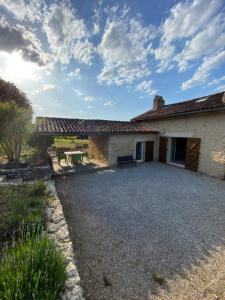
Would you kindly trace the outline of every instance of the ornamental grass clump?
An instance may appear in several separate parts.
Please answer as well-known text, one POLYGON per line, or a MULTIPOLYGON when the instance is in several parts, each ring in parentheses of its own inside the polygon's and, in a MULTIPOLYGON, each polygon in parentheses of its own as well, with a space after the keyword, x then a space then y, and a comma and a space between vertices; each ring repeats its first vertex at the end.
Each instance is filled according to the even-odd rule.
MULTIPOLYGON (((42 232, 46 227, 45 202, 45 194, 46 186, 43 181, 39 181, 32 184, 25 184, 11 191, 11 197, 7 197, 7 201, 13 202, 7 214, 7 218, 5 217, 3 229, 5 232, 5 236, 9 237, 14 234, 14 238, 19 237, 21 233, 21 228, 24 230, 26 226, 26 231, 42 232)), ((10 192, 8 188, 9 194, 10 192)))
POLYGON ((0 233, 2 247, 0 247, 0 300, 56 300, 60 298, 60 294, 63 290, 64 285, 66 278, 66 269, 63 256, 56 248, 54 242, 50 241, 47 236, 46 231, 45 196, 46 185, 42 181, 29 184, 25 184, 20 186, 3 188, 0 193, 5 204, 5 211, 2 222, 0 219, 0 233))
POLYGON ((55 247, 54 243, 48 239, 46 235, 42 233, 42 235, 33 236, 20 239, 13 247, 9 248, 4 251, 0 267, 0 299, 5 300, 11 300, 15 299, 20 300, 28 299, 43 300, 54 300, 59 299, 61 293, 66 279, 66 273, 63 256, 58 251, 55 247))

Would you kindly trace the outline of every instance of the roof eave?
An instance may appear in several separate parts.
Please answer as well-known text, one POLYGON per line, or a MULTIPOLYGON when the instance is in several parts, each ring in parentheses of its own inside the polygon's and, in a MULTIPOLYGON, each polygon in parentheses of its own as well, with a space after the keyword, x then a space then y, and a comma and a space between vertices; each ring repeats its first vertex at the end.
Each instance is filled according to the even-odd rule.
POLYGON ((225 107, 221 107, 223 108, 211 109, 199 110, 188 112, 188 111, 186 112, 170 114, 158 116, 154 116, 150 117, 139 118, 137 117, 132 119, 132 121, 145 121, 155 119, 167 118, 175 116, 183 115, 187 115, 199 113, 212 112, 221 111, 225 110, 225 107))
POLYGON ((80 132, 48 132, 50 131, 43 132, 37 131, 37 134, 43 136, 49 135, 50 136, 69 136, 73 135, 84 136, 99 136, 116 135, 123 135, 140 134, 157 134, 160 132, 156 131, 137 131, 129 132, 125 131, 115 132, 84 132, 86 133, 80 132))

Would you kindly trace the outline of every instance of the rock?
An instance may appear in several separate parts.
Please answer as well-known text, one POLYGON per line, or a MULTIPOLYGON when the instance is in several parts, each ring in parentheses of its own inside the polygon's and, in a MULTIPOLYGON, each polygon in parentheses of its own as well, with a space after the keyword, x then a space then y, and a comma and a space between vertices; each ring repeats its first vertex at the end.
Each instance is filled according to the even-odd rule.
POLYGON ((83 292, 81 287, 79 285, 75 285, 75 286, 72 291, 72 295, 71 296, 75 297, 70 299, 79 300, 80 300, 84 299, 82 295, 83 292))
POLYGON ((55 224, 51 223, 49 223, 47 227, 48 231, 48 232, 52 233, 56 231, 57 228, 55 224))
POLYGON ((73 277, 73 276, 77 275, 77 270, 73 262, 71 262, 67 265, 66 270, 69 277, 73 277))
POLYGON ((71 290, 75 287, 74 286, 80 282, 80 279, 77 271, 77 276, 69 278, 66 280, 65 285, 66 289, 71 290))
POLYGON ((55 213, 51 215, 51 221, 56 224, 63 220, 64 218, 62 214, 55 214, 55 213))
POLYGON ((59 227, 59 230, 57 232, 57 237, 61 240, 69 240, 69 235, 67 227, 67 225, 62 226, 64 227, 59 227))
POLYGON ((69 300, 71 298, 72 292, 71 291, 67 291, 66 294, 67 299, 69 300))

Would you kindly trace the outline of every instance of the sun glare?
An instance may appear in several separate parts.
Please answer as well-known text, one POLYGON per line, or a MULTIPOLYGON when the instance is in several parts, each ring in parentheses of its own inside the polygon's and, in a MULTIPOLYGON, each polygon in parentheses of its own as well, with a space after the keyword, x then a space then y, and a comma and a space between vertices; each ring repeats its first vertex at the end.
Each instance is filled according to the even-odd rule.
POLYGON ((10 81, 15 82, 20 82, 23 80, 36 80, 40 78, 39 74, 40 70, 39 71, 40 68, 35 64, 30 62, 24 61, 20 54, 16 52, 14 53, 5 55, 5 67, 2 71, 4 78, 5 78, 10 81))

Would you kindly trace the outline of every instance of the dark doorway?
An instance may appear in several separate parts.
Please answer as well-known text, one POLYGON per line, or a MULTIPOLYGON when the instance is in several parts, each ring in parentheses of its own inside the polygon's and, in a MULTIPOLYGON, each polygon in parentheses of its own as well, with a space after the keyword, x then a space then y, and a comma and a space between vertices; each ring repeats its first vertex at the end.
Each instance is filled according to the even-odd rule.
POLYGON ((186 152, 187 138, 172 138, 171 153, 171 162, 181 165, 185 165, 186 152))
POLYGON ((166 137, 160 137, 159 150, 159 162, 166 163, 167 161, 167 148, 168 138, 166 137))
POLYGON ((146 142, 145 153, 145 160, 146 162, 153 161, 154 146, 154 142, 152 141, 148 141, 146 142))

